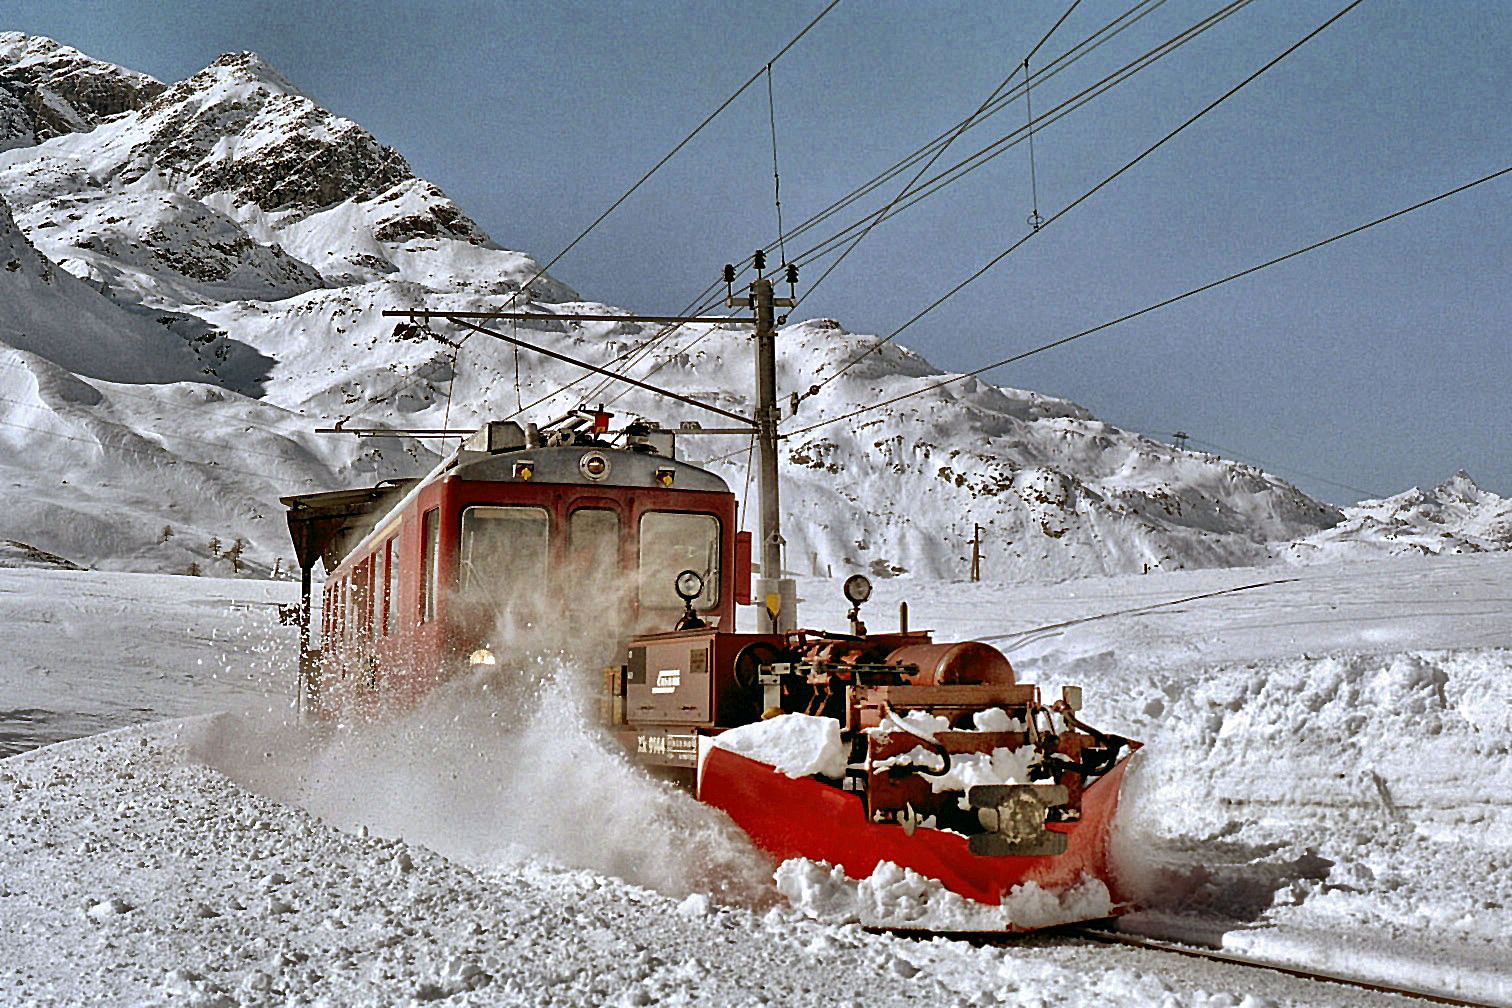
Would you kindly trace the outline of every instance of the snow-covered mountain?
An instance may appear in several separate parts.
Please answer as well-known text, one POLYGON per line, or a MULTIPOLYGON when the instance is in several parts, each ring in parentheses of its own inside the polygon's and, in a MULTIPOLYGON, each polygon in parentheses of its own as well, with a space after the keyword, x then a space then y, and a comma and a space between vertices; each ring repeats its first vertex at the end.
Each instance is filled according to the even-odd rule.
POLYGON ((1417 488, 1384 499, 1364 501, 1344 510, 1344 520, 1336 526, 1301 539, 1285 548, 1286 559, 1299 563, 1317 563, 1346 558, 1388 555, 1437 555, 1512 550, 1512 501, 1479 488, 1463 469, 1427 492, 1417 488))
MULTIPOLYGON (((228 54, 171 87, 39 38, 0 33, 1 128, 0 204, 0 439, 13 450, 0 460, 0 535, 88 564, 129 569, 230 571, 210 542, 246 544, 234 565, 265 571, 290 554, 276 497, 418 473, 434 462, 435 442, 315 436, 313 428, 347 416, 354 426, 465 426, 527 408, 526 419, 546 419, 583 402, 666 421, 710 419, 640 392, 580 379, 580 372, 476 335, 457 353, 458 332, 392 325, 383 308, 478 310, 514 306, 610 312, 544 275, 530 256, 500 247, 444 194, 360 126, 320 107, 254 53, 228 54)), ((963 577, 974 523, 984 526, 984 574, 1006 581, 1264 562, 1341 521, 1341 512, 1254 468, 1165 445, 1102 423, 1071 402, 968 379, 785 441, 787 566, 801 573, 862 569, 881 574, 963 577)), ((603 365, 632 354, 635 374, 748 415, 751 353, 746 330, 695 326, 662 343, 651 325, 604 322, 520 327, 520 335, 603 365)), ((941 380, 939 371, 906 347, 888 345, 832 382, 783 425, 790 430, 941 380)), ((779 335, 781 387, 805 389, 872 342, 830 320, 791 325, 779 335)), ((748 483, 739 439, 683 436, 679 454, 696 461, 731 454, 714 465, 737 490, 748 483)))

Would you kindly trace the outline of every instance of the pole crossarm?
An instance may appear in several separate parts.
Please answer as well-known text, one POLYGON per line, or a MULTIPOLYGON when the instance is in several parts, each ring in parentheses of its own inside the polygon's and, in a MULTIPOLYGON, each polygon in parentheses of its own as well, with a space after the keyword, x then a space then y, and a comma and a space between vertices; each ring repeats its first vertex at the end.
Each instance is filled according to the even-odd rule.
POLYGON ((593 321, 674 324, 703 324, 724 325, 735 324, 754 325, 753 319, 740 317, 676 316, 577 313, 535 313, 499 311, 471 312, 417 309, 413 310, 384 310, 381 314, 385 317, 402 317, 427 322, 434 317, 458 321, 465 319, 490 320, 551 321, 593 321))
POLYGON ((475 429, 400 429, 349 427, 338 425, 333 427, 315 428, 314 432, 318 434, 337 434, 350 435, 362 438, 406 437, 411 438, 444 438, 465 437, 475 432, 475 429))
POLYGON ((623 382, 673 400, 702 409, 755 428, 758 423, 753 419, 624 375, 618 374, 607 369, 489 329, 467 320, 467 316, 450 313, 431 313, 447 319, 468 329, 532 351, 562 362, 623 382))

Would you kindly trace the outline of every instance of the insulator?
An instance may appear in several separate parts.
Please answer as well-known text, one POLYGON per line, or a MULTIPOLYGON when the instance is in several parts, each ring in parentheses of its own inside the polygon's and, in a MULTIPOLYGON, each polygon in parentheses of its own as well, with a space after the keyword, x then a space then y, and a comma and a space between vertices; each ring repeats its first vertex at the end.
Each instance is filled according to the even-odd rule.
POLYGON ((799 273, 797 264, 787 264, 785 268, 786 282, 790 285, 796 285, 799 273))
POLYGON ((753 255, 753 262, 754 268, 758 271, 764 270, 766 266, 766 259, 764 250, 757 249, 753 255))
POLYGON ((733 284, 736 277, 736 270, 733 264, 725 264, 723 267, 723 279, 726 284, 733 284))

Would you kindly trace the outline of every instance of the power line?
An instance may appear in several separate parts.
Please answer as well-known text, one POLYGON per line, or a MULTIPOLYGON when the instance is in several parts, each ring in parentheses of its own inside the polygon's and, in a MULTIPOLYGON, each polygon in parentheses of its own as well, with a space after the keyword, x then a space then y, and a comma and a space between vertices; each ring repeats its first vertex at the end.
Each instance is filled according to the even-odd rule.
MULTIPOLYGON (((1048 80, 1098 48, 1164 4, 1167 0, 1139 0, 1132 7, 1054 60, 1035 76, 1036 80, 1048 80)), ((682 327, 675 324, 659 333, 637 350, 628 351, 609 366, 616 370, 625 369, 623 373, 682 327)), ((517 403, 517 410, 510 416, 517 416, 587 380, 589 376, 585 375, 575 378, 526 404, 517 403)), ((854 199, 847 199, 835 204, 827 211, 785 234, 779 225, 777 241, 780 247, 788 237, 801 233, 836 212, 854 199)), ((872 182, 864 184, 859 191, 860 196, 917 160, 917 155, 903 160, 872 182)), ((689 312, 703 309, 697 307, 704 298, 717 288, 717 281, 707 286, 684 311, 689 312)), ((601 394, 610 383, 607 379, 584 394, 584 402, 601 394)), ((418 379, 407 376, 405 381, 378 397, 369 397, 369 401, 388 396, 418 379)), ((707 330, 683 346, 679 352, 683 353, 709 336, 707 330)), ((667 365, 673 358, 669 356, 650 370, 646 377, 654 375, 667 365)), ((1217 18, 1246 4, 1252 0, 1238 0, 1217 18)), ((1010 94, 999 99, 998 108, 1002 108, 1014 96, 1010 94)), ((935 140, 920 150, 927 154, 941 138, 935 140)), ((626 389, 613 397, 610 401, 616 401, 630 392, 626 389)), ((497 381, 497 377, 483 388, 485 394, 497 381)), ((969 124, 964 122, 941 136, 947 136, 960 127, 969 124)), ((750 257, 741 261, 742 268, 750 263, 750 257)), ((905 207, 915 204, 922 196, 910 201, 905 207)), ((410 369, 412 374, 418 370, 418 366, 410 369)), ((703 302, 704 307, 716 302, 703 302)))
MULTIPOLYGON (((948 141, 962 124, 957 123, 913 152, 801 223, 780 238, 790 239, 806 232, 871 192, 925 157, 940 144, 948 141)), ((1047 81, 1129 28, 1164 4, 1168 0, 1139 0, 1135 5, 1053 61, 1035 75, 1036 80, 1047 81)), ((1017 97, 1017 89, 1000 97, 994 106, 977 118, 979 122, 1001 110, 1017 97)), ((748 257, 739 264, 743 266, 750 262, 748 257)))
POLYGON ((789 432, 785 437, 793 437, 945 386, 1024 359, 1088 336, 1300 256, 1385 223, 1503 176, 1512 173, 1512 165, 1399 210, 1237 272, 1090 328, 967 372, 891 398, 859 408, 789 432))
POLYGON ((1330 26, 1364 0, 1353 0, 1344 8, 1193 115, 1047 219, 1042 224, 1011 245, 889 334, 877 340, 836 372, 819 384, 820 388, 847 371, 858 362, 888 343, 967 286, 985 274, 1039 233, 1144 160, 1165 144, 1330 26))
POLYGON ((1205 445, 1218 453, 1248 462, 1266 471, 1272 471, 1292 474, 1360 494, 1365 498, 1380 499, 1390 496, 1361 488, 1332 479, 1291 467, 1274 466, 1254 458, 1213 443, 1188 435, 1188 439, 1197 444, 1205 445))
MULTIPOLYGON (((839 242, 847 238, 856 228, 866 225, 861 237, 876 223, 892 215, 890 211, 906 209, 968 173, 1015 144, 1016 140, 1001 147, 993 154, 993 149, 1024 129, 1018 129, 914 189, 918 176, 887 206, 864 217, 795 258, 794 262, 803 263, 829 254, 839 242), (899 198, 914 196, 900 206, 895 206, 899 198), (980 158, 980 162, 972 166, 973 161, 980 158)), ((1030 125, 1041 129, 1092 100, 1233 14, 1254 0, 1236 0, 1212 14, 1044 114, 1039 123, 1030 125)), ((1141 0, 1134 6, 1053 61, 1033 77, 1047 80, 1128 28, 1163 4, 1167 0, 1141 0)), ((779 239, 798 235, 842 209, 933 150, 940 148, 930 164, 944 151, 939 142, 945 139, 946 145, 973 123, 973 117, 968 117, 945 134, 928 143, 881 174, 861 186, 785 235, 779 234, 779 239)), ((838 262, 830 266, 799 300, 800 305, 835 268, 838 262)), ((706 331, 684 345, 679 352, 683 354, 711 334, 706 331)), ((1013 91, 997 100, 996 107, 989 111, 989 115, 1002 108, 1015 96, 1013 91)), ((645 376, 650 377, 667 364, 669 357, 645 376)), ((609 401, 616 401, 629 393, 628 388, 609 401)), ((712 283, 700 296, 706 295, 718 285, 712 283)), ((831 375, 819 384, 820 388, 837 375, 831 375)), ((984 118, 979 111, 973 116, 979 121, 984 118)), ((657 337, 656 342, 670 334, 664 332, 657 337)), ((750 263, 751 259, 742 259, 742 266, 750 263)), ((814 393, 812 389, 802 399, 814 393)), ((849 369, 849 362, 842 371, 849 369)))

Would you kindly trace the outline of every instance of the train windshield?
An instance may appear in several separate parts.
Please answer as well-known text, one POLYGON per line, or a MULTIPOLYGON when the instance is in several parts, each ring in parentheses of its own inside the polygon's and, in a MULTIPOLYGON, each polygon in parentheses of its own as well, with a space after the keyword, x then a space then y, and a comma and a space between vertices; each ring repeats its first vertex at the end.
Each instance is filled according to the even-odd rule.
POLYGON ((506 605, 525 596, 534 598, 544 591, 547 578, 550 518, 547 511, 537 507, 511 506, 469 506, 462 512, 460 551, 460 586, 465 597, 506 605))
POLYGON ((712 515, 674 512, 648 512, 641 517, 639 541, 639 601, 643 621, 648 615, 670 628, 684 606, 674 590, 674 581, 680 572, 691 569, 702 575, 704 582, 703 593, 693 602, 699 611, 712 610, 719 602, 720 578, 720 527, 718 519, 712 515))

